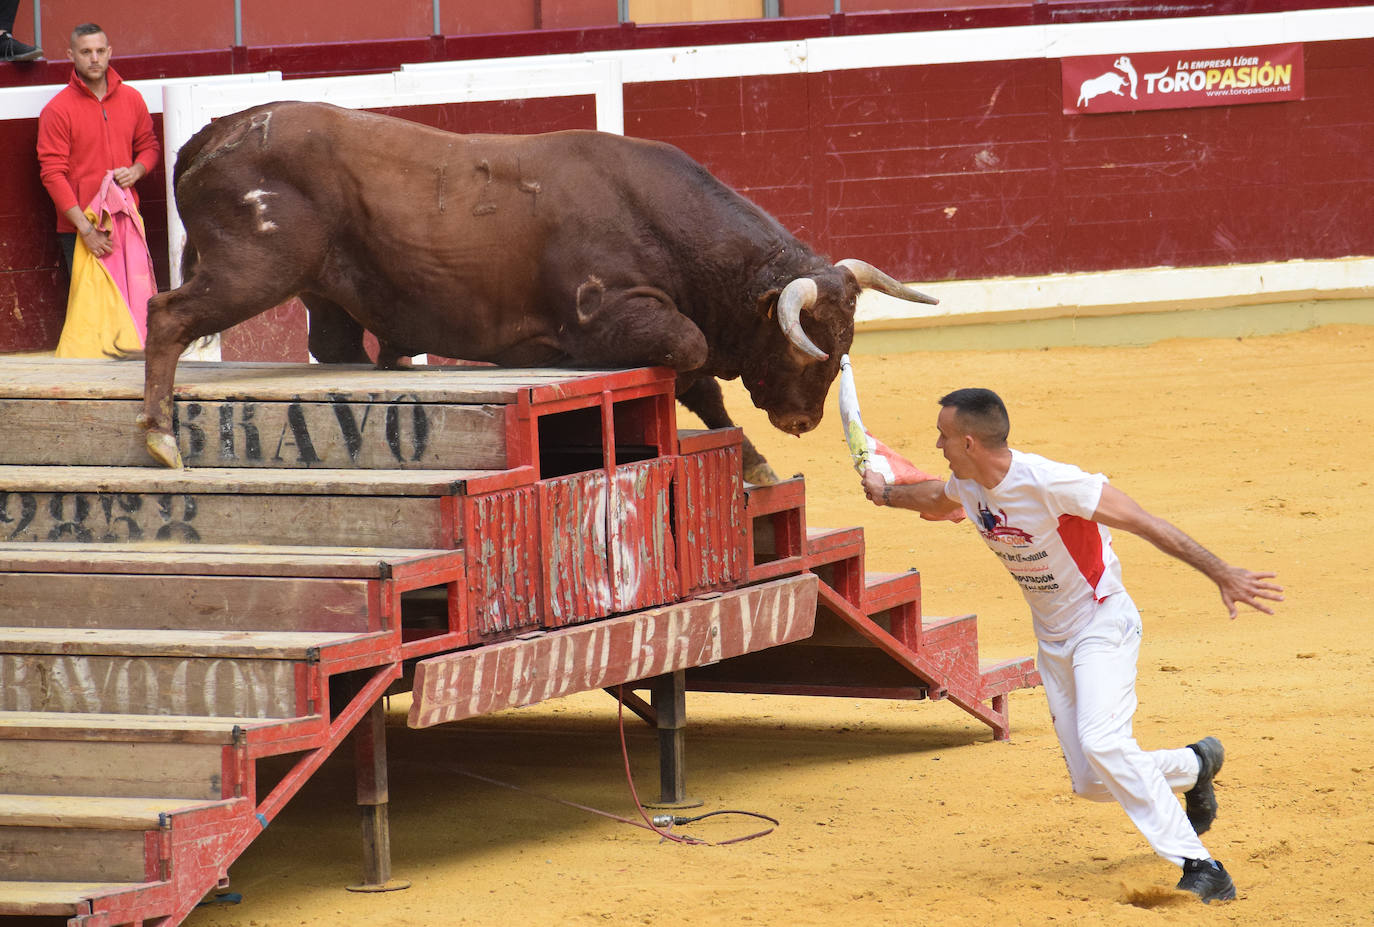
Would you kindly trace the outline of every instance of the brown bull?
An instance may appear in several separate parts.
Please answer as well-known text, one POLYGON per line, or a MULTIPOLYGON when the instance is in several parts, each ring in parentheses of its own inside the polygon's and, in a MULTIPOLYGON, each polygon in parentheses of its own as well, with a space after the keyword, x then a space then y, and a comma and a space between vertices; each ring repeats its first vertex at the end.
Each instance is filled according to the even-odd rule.
MULTIPOLYGON (((171 397, 178 357, 188 345, 299 295, 311 312, 310 350, 322 362, 366 362, 362 334, 370 329, 382 343, 380 366, 421 351, 509 366, 670 367, 679 373, 679 399, 710 427, 730 426, 716 378, 742 377, 753 401, 780 430, 797 435, 816 427, 841 354, 851 346, 856 297, 867 286, 913 301, 935 302, 860 261, 829 263, 673 146, 594 132, 573 131, 531 136, 457 135, 397 119, 320 104, 275 102, 221 119, 198 132, 179 153, 174 176, 176 200, 187 230, 185 283, 149 301, 144 415, 140 416, 151 455, 168 466, 181 466, 172 430, 171 397)), ((768 465, 746 441, 746 479, 770 480, 768 465)))

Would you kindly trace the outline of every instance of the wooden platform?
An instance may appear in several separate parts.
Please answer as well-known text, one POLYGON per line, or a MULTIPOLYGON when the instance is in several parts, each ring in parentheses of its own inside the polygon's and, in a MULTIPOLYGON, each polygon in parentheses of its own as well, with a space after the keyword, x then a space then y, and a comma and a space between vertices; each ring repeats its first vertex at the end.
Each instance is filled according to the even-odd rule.
POLYGON ((371 882, 389 878, 382 694, 414 683, 412 726, 428 726, 587 689, 624 685, 653 692, 653 704, 631 696, 636 711, 659 726, 666 796, 681 784, 685 689, 950 700, 1007 737, 1006 693, 1037 681, 1028 659, 980 667, 973 615, 940 621, 920 615, 920 574, 865 575, 863 531, 808 529, 802 480, 761 488, 742 483, 739 430, 678 433, 671 372, 439 368, 381 372, 369 368, 257 364, 182 364, 176 396, 176 432, 186 471, 152 467, 134 423, 142 396, 141 364, 0 358, 0 917, 65 916, 72 927, 179 923, 334 749, 353 731, 371 882), (259 782, 259 759, 293 755, 285 777, 259 782))

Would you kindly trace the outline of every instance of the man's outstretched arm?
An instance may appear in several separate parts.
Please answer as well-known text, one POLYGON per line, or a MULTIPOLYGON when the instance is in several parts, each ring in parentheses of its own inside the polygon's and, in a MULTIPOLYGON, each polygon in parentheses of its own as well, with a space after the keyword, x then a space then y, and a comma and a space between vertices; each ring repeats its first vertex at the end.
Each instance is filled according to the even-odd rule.
POLYGON ((1229 565, 1165 519, 1150 514, 1126 494, 1110 485, 1105 485, 1093 520, 1111 528, 1124 530, 1148 540, 1162 551, 1194 567, 1216 583, 1232 619, 1237 618, 1237 603, 1243 603, 1269 615, 1273 611, 1260 600, 1283 601, 1282 587, 1263 581, 1276 576, 1271 572, 1258 573, 1229 565))
POLYGON ((944 491, 944 480, 935 479, 906 484, 888 484, 882 475, 872 470, 866 470, 862 479, 865 496, 877 506, 889 506, 916 511, 928 519, 938 520, 961 510, 960 504, 948 498, 944 491))

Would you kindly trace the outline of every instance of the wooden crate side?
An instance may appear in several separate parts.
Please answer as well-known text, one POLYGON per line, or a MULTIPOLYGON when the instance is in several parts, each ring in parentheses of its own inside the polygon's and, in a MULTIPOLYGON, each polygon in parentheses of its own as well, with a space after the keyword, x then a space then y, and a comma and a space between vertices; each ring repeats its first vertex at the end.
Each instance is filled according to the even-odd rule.
POLYGON ((296 663, 282 660, 167 658, 30 654, 0 654, 0 711, 58 711, 94 713, 203 715, 255 718, 283 718, 309 713, 297 691, 296 663))
POLYGON ((0 740, 0 780, 9 794, 68 795, 218 799, 222 797, 224 747, 220 745, 152 742, 25 740, 0 740))
POLYGON ((147 877, 145 852, 145 833, 140 831, 99 831, 95 830, 35 827, 0 827, 0 879, 7 881, 100 881, 141 882, 147 877))
POLYGON ((389 496, 168 493, 50 492, 38 491, 0 491, 0 542, 55 542, 112 543, 149 541, 200 544, 336 545, 350 547, 452 547, 452 526, 446 523, 440 499, 389 496))
POLYGON ((14 627, 94 627, 140 629, 206 629, 328 631, 370 631, 367 581, 266 577, 0 573, 0 602, 4 602, 4 623, 14 627))
POLYGON ((677 466, 675 458, 660 458, 617 467, 610 491, 609 523, 610 543, 610 566, 614 612, 625 612, 647 608, 678 599, 680 586, 672 525, 672 492, 677 466))
POLYGON ((424 727, 579 692, 653 677, 678 670, 728 660, 738 655, 808 637, 813 631, 817 599, 816 577, 804 575, 552 631, 546 634, 438 656, 418 663, 408 724, 413 727, 424 727))
POLYGON ((463 533, 466 562, 469 618, 468 625, 476 639, 505 635, 519 630, 538 626, 541 612, 540 519, 537 487, 530 486, 464 498, 463 533))
POLYGON ((608 533, 609 481, 604 470, 596 470, 542 481, 539 486, 541 529, 545 583, 547 594, 544 622, 549 627, 559 627, 605 616, 614 610, 614 594, 609 566, 610 539, 608 533))
MULTIPOLYGON (((504 406, 489 405, 452 405, 423 402, 418 394, 375 403, 246 400, 179 400, 174 407, 174 427, 184 463, 193 467, 336 468, 351 469, 501 469, 507 465, 504 406)), ((0 399, 0 462, 13 465, 136 466, 151 464, 136 419, 141 403, 113 400, 32 400, 0 399), (30 440, 34 434, 45 435, 42 441, 30 440)))
POLYGON ((731 428, 736 438, 735 445, 682 454, 681 478, 678 484, 679 501, 677 531, 684 595, 735 585, 743 578, 746 565, 746 529, 740 449, 737 430, 731 428))
MULTIPOLYGON (((459 404, 512 404, 520 392, 547 387, 557 390, 601 391, 606 383, 647 382, 663 370, 573 370, 561 368, 518 368, 426 366, 384 371, 368 365, 250 362, 214 362, 184 361, 178 365, 176 396, 182 400, 225 401, 251 396, 270 400, 332 402, 341 399, 355 403, 403 401, 416 394, 428 401, 459 404)), ((116 364, 40 357, 0 356, 0 397, 50 399, 93 398, 135 400, 143 395, 144 373, 142 364, 116 364)))

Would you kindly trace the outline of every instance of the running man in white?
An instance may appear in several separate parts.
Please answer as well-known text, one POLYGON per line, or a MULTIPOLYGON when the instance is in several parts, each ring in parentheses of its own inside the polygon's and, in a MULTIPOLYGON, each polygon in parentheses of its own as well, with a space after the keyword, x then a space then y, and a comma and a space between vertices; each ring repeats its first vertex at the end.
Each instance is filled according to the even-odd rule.
POLYGON ((1196 893, 1204 903, 1233 900, 1236 888, 1221 863, 1213 859, 1198 837, 1212 825, 1217 809, 1212 781, 1225 758, 1221 743, 1213 736, 1179 749, 1142 752, 1131 732, 1142 622, 1122 583, 1120 564, 1112 549, 1109 527, 1130 531, 1205 574, 1218 585, 1223 603, 1234 620, 1239 602, 1272 614, 1262 600, 1282 601, 1282 588, 1265 581, 1275 576, 1228 565, 1164 519, 1151 515, 1104 477, 1008 447, 1009 419, 1003 401, 989 389, 961 389, 940 399, 937 445, 950 465, 952 478, 892 486, 871 469, 862 477, 866 496, 876 504, 910 509, 935 519, 962 509, 1019 585, 1031 609, 1038 646, 1037 664, 1075 793, 1093 800, 1118 802, 1157 853, 1184 869, 1178 888, 1196 893), (1175 789, 1185 793, 1186 812, 1173 794, 1175 789))

